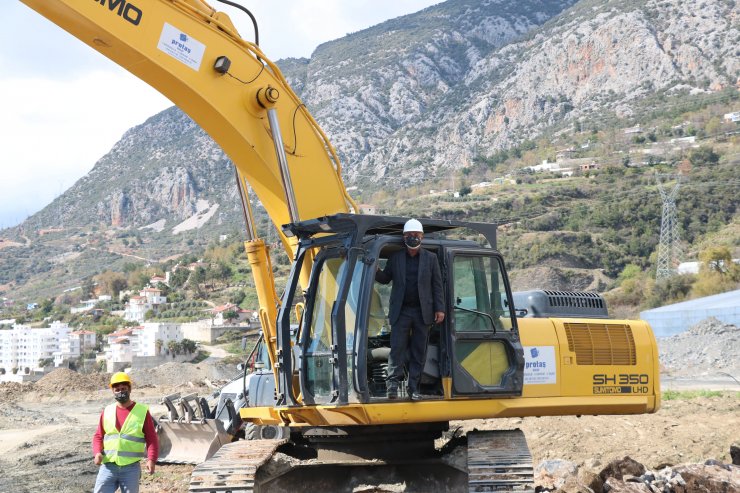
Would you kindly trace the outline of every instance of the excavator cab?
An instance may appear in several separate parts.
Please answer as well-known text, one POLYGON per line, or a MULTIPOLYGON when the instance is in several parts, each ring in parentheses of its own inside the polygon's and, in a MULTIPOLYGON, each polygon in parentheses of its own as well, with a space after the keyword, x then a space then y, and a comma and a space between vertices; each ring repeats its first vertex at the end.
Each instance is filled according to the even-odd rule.
MULTIPOLYGON (((299 249, 278 316, 278 339, 285 338, 292 304, 306 300, 297 351, 291 351, 281 342, 278 366, 281 375, 277 401, 285 405, 319 405, 378 402, 386 400, 385 383, 391 331, 388 315, 390 288, 375 282, 375 271, 383 268, 390 255, 402 248, 402 226, 406 218, 341 214, 289 226, 288 232, 299 236, 299 249), (299 291, 298 276, 305 259, 313 259, 313 267, 306 293, 299 291), (288 378, 297 373, 298 379, 288 378)), ((478 224, 431 220, 424 223, 428 233, 422 246, 434 253, 441 267, 446 301, 446 320, 431 330, 421 387, 422 392, 428 399, 442 399, 522 395, 523 356, 505 268, 500 254, 473 241, 445 239, 440 233, 478 224)), ((483 234, 495 232, 483 225, 483 234)))

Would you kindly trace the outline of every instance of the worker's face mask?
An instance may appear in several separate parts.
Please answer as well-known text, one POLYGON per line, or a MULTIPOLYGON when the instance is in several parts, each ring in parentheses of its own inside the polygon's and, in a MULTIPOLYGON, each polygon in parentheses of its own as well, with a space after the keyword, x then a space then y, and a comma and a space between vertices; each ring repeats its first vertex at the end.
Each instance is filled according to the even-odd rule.
POLYGON ((416 236, 412 235, 406 235, 408 236, 404 236, 404 241, 406 246, 411 249, 416 249, 420 247, 421 243, 421 237, 416 236))
POLYGON ((117 402, 124 403, 128 401, 130 396, 130 392, 128 390, 122 389, 123 390, 118 390, 114 392, 114 397, 117 402))

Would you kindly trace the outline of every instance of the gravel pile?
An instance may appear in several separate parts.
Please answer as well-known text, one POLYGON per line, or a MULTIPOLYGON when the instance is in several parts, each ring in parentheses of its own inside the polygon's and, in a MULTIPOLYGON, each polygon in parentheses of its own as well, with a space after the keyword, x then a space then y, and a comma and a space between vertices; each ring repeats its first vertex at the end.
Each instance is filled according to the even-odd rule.
POLYGON ((722 373, 728 373, 740 379, 740 359, 736 357, 740 349, 740 328, 720 321, 713 317, 704 320, 682 333, 669 337, 658 339, 661 366, 673 376, 716 375, 722 373))
POLYGON ((65 390, 86 391, 92 392, 107 388, 110 380, 110 374, 104 373, 93 373, 85 374, 64 368, 58 368, 43 377, 34 384, 35 390, 46 391, 61 391, 65 390))

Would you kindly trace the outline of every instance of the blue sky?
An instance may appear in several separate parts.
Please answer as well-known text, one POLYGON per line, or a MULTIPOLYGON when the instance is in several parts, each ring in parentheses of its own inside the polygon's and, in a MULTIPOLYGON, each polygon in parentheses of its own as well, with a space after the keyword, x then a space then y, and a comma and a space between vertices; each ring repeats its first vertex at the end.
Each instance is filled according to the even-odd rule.
MULTIPOLYGON (((3 28, 0 33, 0 229, 17 224, 42 208, 84 176, 127 130, 172 104, 145 84, 16 0, 3 0, 0 5, 3 28), (116 101, 105 88, 126 86, 127 93, 137 96, 116 101)), ((273 0, 269 2, 238 0, 255 15, 259 24, 261 48, 273 60, 289 57, 308 57, 318 44, 436 4, 440 0, 321 0, 273 0)), ((228 12, 242 35, 252 39, 252 26, 247 16, 213 0, 210 5, 228 12)))

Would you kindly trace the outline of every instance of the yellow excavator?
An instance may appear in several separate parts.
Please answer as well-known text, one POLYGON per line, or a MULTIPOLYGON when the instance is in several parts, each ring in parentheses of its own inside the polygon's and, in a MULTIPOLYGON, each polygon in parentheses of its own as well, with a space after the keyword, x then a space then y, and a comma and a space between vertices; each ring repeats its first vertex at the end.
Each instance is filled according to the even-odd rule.
POLYGON ((406 484, 406 491, 533 491, 532 460, 521 431, 472 431, 462 436, 449 428, 450 421, 486 418, 594 414, 631 414, 656 412, 660 403, 657 345, 649 325, 641 320, 608 320, 602 298, 588 293, 534 292, 514 300, 502 256, 496 250, 496 228, 493 224, 421 219, 426 235, 424 247, 436 255, 442 271, 446 301, 446 320, 432 329, 422 380, 423 400, 387 399, 384 383, 389 345, 388 290, 374 282, 374 274, 402 244, 401 233, 406 217, 362 215, 342 184, 340 161, 330 142, 275 65, 259 50, 255 17, 230 0, 217 0, 242 9, 255 24, 255 42, 242 39, 228 16, 200 0, 20 0, 28 6, 160 91, 210 134, 234 163, 247 226, 246 248, 259 299, 263 336, 259 351, 265 368, 252 373, 243 386, 248 402, 237 411, 240 419, 248 425, 287 432, 226 444, 194 469, 189 490, 202 492, 308 490, 349 491, 375 484, 373 491, 383 491, 383 484, 406 484), (267 248, 256 232, 249 197, 254 193, 279 231, 283 247, 294 263, 282 295, 277 295, 267 248))

